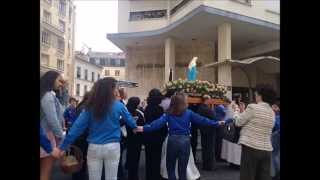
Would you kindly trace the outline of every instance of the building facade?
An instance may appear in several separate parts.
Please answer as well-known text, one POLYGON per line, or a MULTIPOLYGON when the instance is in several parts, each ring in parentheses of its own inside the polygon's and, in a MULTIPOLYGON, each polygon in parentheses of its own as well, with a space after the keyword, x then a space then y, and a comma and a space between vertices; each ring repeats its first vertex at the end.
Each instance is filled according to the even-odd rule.
POLYGON ((112 77, 116 79, 117 80, 126 80, 126 61, 125 54, 123 53, 103 52, 99 52, 89 51, 88 54, 90 58, 90 62, 94 63, 98 65, 103 66, 102 75, 104 77, 112 77))
POLYGON ((89 56, 81 53, 79 52, 75 52, 74 59, 75 64, 74 69, 74 88, 73 94, 76 99, 81 100, 86 92, 90 91, 94 83, 102 77, 102 71, 103 67, 90 62, 89 60, 89 56))
POLYGON ((74 61, 73 63, 74 40, 75 16, 75 7, 72 0, 40 0, 40 16, 41 20, 40 25, 40 45, 41 49, 40 54, 40 66, 41 74, 45 73, 46 71, 53 70, 57 71, 63 74, 64 78, 68 81, 69 87, 69 92, 73 92, 74 61))
POLYGON ((227 96, 231 98, 232 92, 241 92, 245 98, 252 100, 254 87, 259 83, 267 83, 272 84, 280 95, 280 67, 279 63, 280 49, 280 18, 279 1, 243 0, 185 0, 155 1, 141 0, 137 1, 129 0, 118 1, 118 33, 107 34, 107 38, 115 44, 126 53, 127 64, 126 79, 140 84, 138 88, 127 89, 129 96, 135 95, 145 98, 151 88, 161 88, 169 78, 170 69, 173 69, 173 79, 186 78, 186 74, 188 63, 194 56, 198 56, 198 79, 210 81, 228 86, 227 96), (254 57, 266 57, 249 61, 245 60, 254 57), (249 62, 240 64, 235 61, 249 62))

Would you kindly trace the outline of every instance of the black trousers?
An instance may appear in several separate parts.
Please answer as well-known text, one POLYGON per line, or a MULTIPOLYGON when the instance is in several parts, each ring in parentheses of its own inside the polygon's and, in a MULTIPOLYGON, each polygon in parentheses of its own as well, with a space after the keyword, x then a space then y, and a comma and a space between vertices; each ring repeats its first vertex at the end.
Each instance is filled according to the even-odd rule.
POLYGON ((198 156, 196 156, 198 141, 198 131, 199 127, 197 125, 193 124, 191 124, 191 143, 192 151, 194 158, 195 163, 197 162, 196 157, 198 156))
POLYGON ((222 161, 221 156, 222 143, 223 137, 223 129, 224 131, 223 127, 217 127, 216 129, 215 144, 215 157, 217 161, 222 161))
POLYGON ((240 180, 271 180, 271 169, 270 171, 271 165, 271 152, 267 151, 257 150, 244 145, 242 145, 241 159, 240 172, 240 180))
POLYGON ((125 179, 124 178, 124 170, 122 162, 123 155, 123 151, 124 151, 127 145, 126 144, 126 138, 122 137, 121 139, 120 146, 120 157, 118 167, 118 172, 117 176, 119 180, 125 179))
POLYGON ((211 170, 215 167, 216 163, 215 152, 215 148, 214 150, 215 144, 216 128, 212 127, 202 127, 200 128, 201 138, 202 156, 202 168, 205 170, 211 170))
POLYGON ((128 137, 127 142, 127 155, 126 157, 127 161, 128 176, 128 180, 139 180, 139 172, 138 174, 139 166, 140 156, 142 145, 142 136, 141 138, 137 137, 133 137, 133 138, 128 137))
POLYGON ((146 163, 146 180, 161 180, 160 170, 161 160, 162 146, 163 142, 162 141, 160 142, 146 142, 145 145, 146 163))
POLYGON ((83 161, 84 159, 83 165, 80 171, 72 174, 72 180, 89 180, 88 172, 87 161, 87 157, 88 143, 86 139, 88 134, 84 133, 75 141, 73 145, 79 147, 83 154, 83 161))

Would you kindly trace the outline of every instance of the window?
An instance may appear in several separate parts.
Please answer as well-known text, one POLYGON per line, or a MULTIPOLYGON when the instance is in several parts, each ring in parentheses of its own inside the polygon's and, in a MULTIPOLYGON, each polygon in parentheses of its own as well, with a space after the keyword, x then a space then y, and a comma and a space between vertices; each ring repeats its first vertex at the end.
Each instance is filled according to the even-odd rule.
POLYGON ((86 68, 84 72, 85 76, 85 80, 88 80, 88 70, 86 68))
POLYGON ((98 72, 97 77, 98 81, 100 78, 100 74, 98 72))
POLYGON ((81 76, 81 67, 77 67, 77 78, 79 78, 80 80, 81 76))
POLYGON ((88 88, 87 89, 87 85, 84 85, 84 95, 86 93, 88 88))
POLYGON ((92 79, 91 79, 93 83, 95 80, 95 74, 96 73, 92 72, 92 79))
POLYGON ((57 59, 57 69, 63 71, 64 71, 64 61, 60 59, 57 59))
POLYGON ((61 20, 59 20, 59 29, 64 32, 65 32, 65 22, 61 20))
POLYGON ((41 34, 41 42, 44 44, 50 45, 50 35, 48 31, 42 31, 41 34))
POLYGON ((125 66, 125 61, 126 60, 122 59, 120 61, 120 66, 125 66))
POLYGON ((106 65, 105 62, 106 64, 106 59, 104 58, 100 58, 100 65, 105 66, 106 65))
POLYGON ((109 76, 110 74, 110 70, 105 70, 105 76, 109 76))
POLYGON ((110 59, 110 64, 111 66, 115 66, 116 62, 115 61, 117 60, 113 59, 110 59))
POLYGON ((71 23, 72 17, 72 9, 73 8, 69 7, 69 23, 71 23))
POLYGON ((120 59, 117 59, 115 60, 115 64, 118 68, 121 64, 121 60, 120 59))
POLYGON ((110 66, 110 59, 106 58, 104 60, 105 64, 103 65, 107 66, 110 66))
POLYGON ((151 11, 144 11, 134 12, 130 12, 129 19, 130 21, 134 21, 146 19, 161 18, 166 17, 167 15, 167 10, 155 10, 151 11))
POLYGON ((40 63, 41 65, 48 66, 49 64, 49 55, 43 54, 41 54, 41 58, 40 63))
POLYGON ((120 76, 120 70, 115 70, 115 76, 120 76))
POLYGON ((47 12, 49 11, 44 10, 43 13, 43 21, 49 24, 51 24, 51 13, 47 12))
POLYGON ((62 51, 63 53, 65 48, 65 44, 64 40, 60 39, 58 39, 58 50, 62 51))
POLYGON ((80 96, 80 84, 77 84, 76 87, 76 95, 79 96, 80 96))
POLYGON ((58 7, 59 11, 59 15, 65 17, 66 15, 66 1, 64 0, 59 0, 59 3, 58 7))
POLYGON ((95 63, 95 58, 89 58, 89 62, 91 63, 95 63))

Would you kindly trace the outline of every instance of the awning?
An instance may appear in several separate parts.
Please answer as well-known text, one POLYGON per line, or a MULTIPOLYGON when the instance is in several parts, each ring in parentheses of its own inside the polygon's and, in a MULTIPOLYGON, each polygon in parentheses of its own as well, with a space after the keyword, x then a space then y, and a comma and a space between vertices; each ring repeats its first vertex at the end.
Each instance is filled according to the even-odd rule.
POLYGON ((211 63, 204 65, 204 67, 217 67, 224 64, 231 64, 233 68, 234 67, 254 66, 257 67, 266 73, 279 73, 280 71, 280 59, 272 56, 261 56, 259 57, 255 57, 242 60, 232 60, 228 59, 224 61, 217 62, 211 63))
POLYGON ((130 81, 126 81, 121 80, 117 81, 117 85, 120 87, 127 87, 131 88, 138 87, 137 83, 138 85, 138 83, 130 81))

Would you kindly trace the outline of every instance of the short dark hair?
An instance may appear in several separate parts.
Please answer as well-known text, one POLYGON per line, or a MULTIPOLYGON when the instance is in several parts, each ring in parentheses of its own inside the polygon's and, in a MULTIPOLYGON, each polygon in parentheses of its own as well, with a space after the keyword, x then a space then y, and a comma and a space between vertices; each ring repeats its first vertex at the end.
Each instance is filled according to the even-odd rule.
POLYGON ((270 105, 271 105, 275 102, 276 96, 276 94, 272 86, 268 84, 259 84, 256 86, 256 90, 257 94, 261 96, 262 97, 262 101, 263 101, 269 104, 270 105))
POLYGON ((182 113, 186 110, 188 106, 186 102, 185 101, 186 95, 185 97, 184 93, 178 92, 176 94, 172 96, 170 104, 168 111, 168 114, 178 116, 182 115, 182 113))
POLYGON ((231 102, 231 100, 230 99, 226 97, 225 99, 224 99, 226 103, 230 104, 231 102))
POLYGON ((76 98, 72 97, 69 98, 69 103, 70 105, 72 101, 78 102, 78 100, 76 98))
POLYGON ((165 95, 165 97, 170 98, 175 94, 176 90, 174 89, 168 89, 165 95))
POLYGON ((126 105, 127 108, 129 112, 133 115, 134 115, 135 111, 138 107, 138 106, 140 103, 140 98, 138 97, 130 97, 128 100, 127 104, 126 105))
POLYGON ((148 95, 147 102, 148 105, 159 105, 161 102, 163 98, 163 96, 160 91, 160 90, 155 88, 151 90, 150 91, 148 95))

